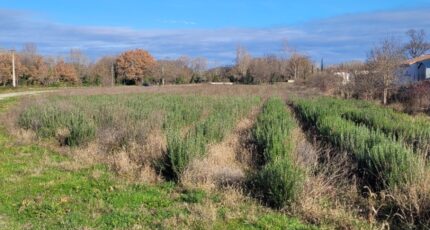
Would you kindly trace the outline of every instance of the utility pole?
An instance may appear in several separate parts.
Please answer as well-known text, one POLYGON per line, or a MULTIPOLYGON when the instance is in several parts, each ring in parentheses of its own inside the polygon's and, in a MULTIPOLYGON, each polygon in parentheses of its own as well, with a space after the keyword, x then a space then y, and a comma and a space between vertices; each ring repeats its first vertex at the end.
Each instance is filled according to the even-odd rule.
POLYGON ((163 85, 163 87, 165 83, 164 80, 164 66, 162 66, 161 70, 162 74, 161 85, 163 85))
POLYGON ((111 84, 113 88, 115 85, 115 80, 114 67, 114 63, 112 63, 111 68, 111 72, 112 80, 111 84))
POLYGON ((15 50, 11 50, 12 56, 12 84, 15 89, 16 86, 16 81, 15 66, 15 50))

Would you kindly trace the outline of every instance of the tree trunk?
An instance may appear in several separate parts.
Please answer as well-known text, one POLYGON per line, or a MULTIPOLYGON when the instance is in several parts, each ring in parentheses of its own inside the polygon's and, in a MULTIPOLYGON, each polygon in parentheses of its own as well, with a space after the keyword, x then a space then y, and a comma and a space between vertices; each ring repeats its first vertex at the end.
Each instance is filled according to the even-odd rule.
POLYGON ((297 78, 297 73, 298 71, 296 66, 294 69, 294 80, 298 79, 297 78))
POLYGON ((388 88, 386 87, 384 87, 383 94, 383 104, 386 105, 387 103, 388 92, 388 88))

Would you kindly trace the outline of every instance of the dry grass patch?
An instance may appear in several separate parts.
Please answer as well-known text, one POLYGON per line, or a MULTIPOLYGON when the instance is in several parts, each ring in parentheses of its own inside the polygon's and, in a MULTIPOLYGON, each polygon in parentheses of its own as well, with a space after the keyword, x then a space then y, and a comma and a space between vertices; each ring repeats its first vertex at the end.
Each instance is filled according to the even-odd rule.
POLYGON ((185 171, 181 178, 181 183, 187 187, 202 188, 206 190, 212 190, 227 186, 239 186, 244 182, 247 173, 252 167, 252 156, 247 147, 242 145, 245 138, 248 138, 250 130, 254 124, 255 118, 258 113, 258 108, 254 108, 248 116, 240 120, 231 134, 224 138, 224 140, 220 143, 209 146, 206 157, 201 158, 197 158, 192 161, 185 171))
POLYGON ((362 197, 358 188, 354 174, 356 169, 354 164, 347 153, 341 153, 328 146, 323 145, 316 141, 311 145, 305 133, 300 129, 296 129, 293 135, 296 142, 295 155, 297 158, 296 162, 306 171, 306 175, 302 191, 297 200, 292 206, 290 212, 303 218, 311 223, 318 224, 327 224, 342 229, 371 229, 376 220, 368 217, 372 210, 368 207, 368 201, 362 197))

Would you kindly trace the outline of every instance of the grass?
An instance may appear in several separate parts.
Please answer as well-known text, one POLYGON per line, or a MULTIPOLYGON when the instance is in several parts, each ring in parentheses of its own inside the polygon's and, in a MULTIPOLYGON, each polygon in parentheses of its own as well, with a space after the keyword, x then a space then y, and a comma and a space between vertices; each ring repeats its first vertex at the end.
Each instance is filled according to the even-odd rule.
MULTIPOLYGON (((112 174, 105 165, 98 164, 73 170, 63 166, 73 163, 70 158, 60 155, 54 151, 32 144, 17 144, 1 127, 0 135, 0 228, 11 229, 80 229, 88 228, 103 229, 127 229, 134 228, 187 229, 288 229, 313 229, 316 228, 302 223, 298 220, 260 206, 250 200, 229 203, 225 201, 230 198, 221 192, 209 193, 197 190, 185 190, 173 182, 166 182, 155 185, 149 185, 126 182, 112 174)), ((7 105, 13 104, 14 100, 9 99, 0 102, 0 107, 3 112, 7 105)))
MULTIPOLYGON (((19 144, 2 129, 0 135, 0 175, 0 228, 65 229, 129 229, 133 228, 182 229, 303 229, 316 228, 288 215, 295 215, 323 227, 372 228, 371 217, 367 218, 367 207, 374 208, 390 218, 395 218, 394 213, 406 210, 401 205, 417 204, 417 208, 409 212, 416 220, 425 218, 426 214, 414 215, 421 210, 426 210, 426 195, 417 190, 417 203, 412 200, 407 186, 418 188, 426 187, 414 183, 423 164, 417 152, 419 146, 411 143, 408 139, 384 128, 354 117, 350 114, 363 110, 370 114, 366 119, 385 115, 385 110, 367 102, 321 98, 313 100, 296 100, 295 109, 307 124, 314 127, 320 136, 339 150, 349 152, 351 157, 338 163, 325 161, 319 154, 325 154, 319 147, 305 142, 292 115, 282 99, 266 95, 259 98, 248 92, 260 89, 256 87, 213 88, 202 86, 174 88, 179 92, 169 92, 174 89, 166 86, 166 92, 160 92, 164 87, 141 88, 153 92, 142 94, 58 96, 47 96, 21 102, 21 110, 8 110, 8 117, 16 117, 18 126, 35 134, 45 146, 55 144, 54 151, 34 144, 19 144), (204 173, 232 172, 237 168, 251 174, 252 196, 248 197, 240 192, 243 180, 216 185, 216 189, 190 185, 188 175, 195 165, 202 166, 201 178, 211 178, 204 173), (367 197, 360 196, 362 185, 370 185, 372 191, 379 190, 386 200, 366 203, 367 197), (214 146, 222 157, 234 160, 232 166, 222 161, 222 171, 212 171, 208 169, 214 161, 212 153, 214 146), (249 118, 251 109, 262 106, 261 100, 269 97, 254 122, 249 118), (153 180, 134 180, 134 176, 142 176, 142 172, 157 178, 153 180), (247 120, 245 129, 237 131, 243 120, 247 120), (349 169, 348 173, 340 174, 343 166, 349 169), (230 156, 222 155, 227 145, 230 156), (355 175, 359 175, 358 188, 355 183, 355 175), (238 140, 226 140, 231 134, 238 140), (93 161, 86 159, 97 153, 93 161), (214 95, 204 96, 205 90, 214 95), (257 147, 249 146, 251 140, 257 147), (359 172, 354 171, 357 162, 359 172), (403 193, 391 193, 397 189, 403 193), (57 148, 59 144, 68 148, 57 148), (58 154, 55 149, 66 154, 58 154), (396 203, 387 199, 397 199, 396 203), (331 167, 324 171, 323 166, 331 167), (329 175, 333 171, 336 175, 329 175)), ((0 101, 0 105, 15 104, 15 101, 0 101)), ((410 119, 415 122, 425 122, 418 119, 410 119)))
POLYGON ((430 148, 430 122, 427 118, 419 116, 411 116, 407 114, 395 111, 391 108, 382 107, 373 103, 360 100, 344 100, 324 97, 317 99, 318 103, 328 106, 336 114, 359 125, 364 125, 370 129, 379 131, 396 140, 403 143, 408 147, 412 148, 416 152, 427 155, 430 148))
POLYGON ((208 145, 222 141, 227 134, 234 128, 237 121, 249 112, 252 107, 256 105, 259 100, 258 99, 248 100, 236 100, 228 99, 213 103, 213 112, 209 114, 198 122, 194 127, 185 134, 185 136, 181 135, 182 130, 177 128, 170 129, 167 135, 168 144, 167 145, 168 169, 174 178, 178 179, 192 159, 198 157, 202 157, 206 154, 208 145))
MULTIPOLYGON (((25 106, 23 111, 19 112, 17 123, 21 128, 34 131, 39 138, 46 138, 57 139, 60 144, 68 146, 84 146, 91 142, 97 142, 100 148, 107 154, 123 151, 136 152, 136 146, 144 146, 152 143, 147 143, 148 136, 156 130, 160 130, 167 140, 166 150, 167 154, 164 164, 161 168, 170 177, 177 180, 192 159, 203 156, 206 152, 206 145, 219 142, 234 128, 236 121, 250 111, 253 106, 257 105, 260 100, 256 97, 225 97, 219 96, 205 97, 151 94, 140 95, 108 96, 96 96, 50 97, 44 101, 25 106)), ((142 148, 139 152, 146 151, 142 148)))
POLYGON ((351 108, 353 105, 356 109, 350 109, 342 115, 347 119, 351 120, 357 123, 366 125, 367 127, 380 130, 387 135, 391 136, 413 148, 415 152, 421 153, 427 155, 430 148, 430 123, 428 120, 421 117, 414 117, 403 113, 397 112, 389 108, 385 108, 369 103, 360 103, 356 102, 351 104, 351 108))
POLYGON ((418 173, 419 159, 415 157, 412 151, 390 136, 386 136, 384 133, 377 129, 370 129, 366 126, 355 123, 342 117, 342 112, 347 110, 350 106, 344 101, 338 101, 330 99, 317 99, 319 100, 296 101, 295 106, 302 119, 311 125, 315 126, 316 129, 323 137, 334 145, 353 154, 354 158, 357 160, 360 172, 366 183, 374 189, 378 190, 390 187, 392 188, 404 185, 414 181, 415 177, 418 173))
POLYGON ((417 117, 412 117, 366 102, 355 100, 343 100, 328 98, 320 98, 312 100, 297 100, 293 103, 296 111, 306 127, 316 132, 322 142, 328 142, 340 152, 347 152, 356 167, 354 174, 358 176, 358 188, 367 200, 363 205, 373 208, 369 216, 373 216, 377 220, 382 220, 396 229, 426 229, 429 225, 430 216, 428 211, 430 206, 429 185, 430 176, 426 154, 426 141, 419 141, 427 136, 425 128, 428 124, 427 120, 417 117))
POLYGON ((294 202, 301 190, 304 178, 304 174, 301 170, 295 163, 293 153, 294 148, 293 143, 292 132, 296 126, 294 120, 288 111, 284 102, 281 99, 271 98, 265 104, 261 113, 257 119, 254 130, 254 138, 259 149, 263 156, 264 166, 257 174, 254 179, 257 192, 262 194, 264 200, 269 204, 277 208, 282 208, 294 202))

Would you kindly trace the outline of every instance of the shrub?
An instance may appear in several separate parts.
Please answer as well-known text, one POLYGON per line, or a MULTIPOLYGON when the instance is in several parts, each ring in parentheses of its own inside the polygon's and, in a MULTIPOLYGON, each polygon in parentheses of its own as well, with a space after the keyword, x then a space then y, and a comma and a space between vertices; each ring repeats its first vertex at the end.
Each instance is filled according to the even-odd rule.
POLYGON ((54 106, 39 107, 33 106, 19 115, 18 119, 18 123, 22 128, 34 130, 38 136, 44 138, 56 136, 58 131, 62 129, 67 129, 66 136, 62 139, 61 144, 71 146, 77 146, 86 143, 94 138, 95 134, 95 128, 93 122, 88 119, 81 111, 71 112, 63 110, 54 106))
POLYGON ((306 85, 320 89, 323 92, 329 94, 335 94, 339 93, 341 88, 343 87, 342 82, 342 78, 338 77, 331 73, 327 72, 319 72, 321 73, 317 73, 310 76, 305 83, 306 85))
MULTIPOLYGON (((418 158, 414 156, 413 152, 394 139, 386 135, 378 129, 374 130, 362 125, 358 125, 352 121, 342 118, 342 113, 348 110, 347 101, 326 99, 311 101, 296 101, 295 104, 298 112, 304 121, 312 124, 324 139, 343 150, 350 152, 358 162, 360 171, 366 183, 370 185, 375 189, 393 188, 397 186, 401 186, 413 181, 415 179, 415 172, 418 166, 418 158)), ((353 100, 348 103, 354 103, 353 100)))
POLYGON ((259 151, 263 153, 263 160, 265 164, 261 170, 257 174, 253 180, 257 190, 268 204, 277 208, 281 208, 292 203, 301 191, 304 175, 301 169, 295 164, 293 154, 293 147, 292 132, 295 127, 295 123, 282 100, 270 98, 264 106, 262 111, 257 120, 253 133, 259 151))
POLYGON ((93 139, 95 135, 95 128, 93 122, 92 122, 87 119, 85 119, 84 115, 81 113, 76 114, 78 115, 71 114, 67 123, 66 124, 70 134, 65 140, 64 144, 70 146, 78 146, 89 141, 93 139))
POLYGON ((412 113, 423 112, 428 112, 430 109, 430 81, 424 81, 399 88, 398 92, 394 97, 405 105, 406 111, 412 113))
POLYGON ((202 133, 194 132, 187 134, 185 138, 181 136, 180 131, 170 131, 167 136, 167 164, 166 162, 167 172, 168 176, 175 180, 178 180, 180 176, 186 168, 192 159, 196 157, 201 156, 205 153, 206 149, 206 141, 202 133))
POLYGON ((270 162, 264 166, 261 170, 256 176, 255 180, 256 186, 259 190, 263 197, 263 198, 270 206, 278 208, 282 208, 290 204, 295 201, 302 189, 304 179, 304 175, 302 171, 297 168, 290 159, 277 159, 277 160, 270 162))

